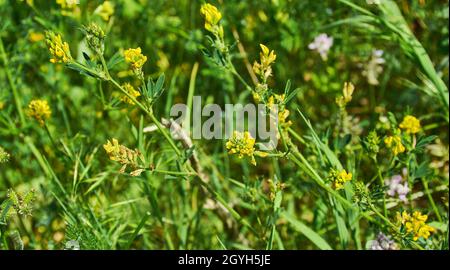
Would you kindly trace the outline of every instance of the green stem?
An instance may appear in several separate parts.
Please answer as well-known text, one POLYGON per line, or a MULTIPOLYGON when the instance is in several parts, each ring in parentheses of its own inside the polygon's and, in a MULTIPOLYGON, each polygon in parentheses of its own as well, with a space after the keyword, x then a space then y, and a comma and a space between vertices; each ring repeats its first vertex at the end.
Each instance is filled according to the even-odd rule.
POLYGON ((3 61, 7 78, 12 91, 16 106, 18 114, 19 114, 20 123, 23 125, 25 124, 25 119, 24 114, 22 108, 21 100, 17 91, 17 89, 11 74, 9 67, 9 63, 4 47, 2 40, 0 36, 0 53, 2 56, 3 61))
POLYGON ((195 91, 195 83, 199 65, 196 61, 192 69, 190 77, 188 93, 187 102, 187 108, 186 117, 184 121, 184 127, 185 129, 189 128, 189 126, 191 122, 191 113, 193 100, 193 96, 195 91))
POLYGON ((442 218, 435 203, 433 198, 429 189, 427 180, 424 178, 422 178, 422 183, 425 189, 425 193, 426 193, 432 207, 439 221, 439 222, 443 222, 442 218))
MULTIPOLYGON (((375 166, 376 164, 377 174, 380 182, 380 186, 383 187, 384 187, 384 179, 383 179, 381 171, 376 159, 377 158, 374 158, 375 166)), ((387 211, 386 200, 386 196, 384 191, 383 193, 383 203, 384 215, 387 216, 387 211)))
POLYGON ((52 136, 48 127, 46 123, 44 123, 44 128, 50 140, 52 145, 55 149, 56 150, 58 150, 58 148, 52 136))
MULTIPOLYGON (((125 95, 129 98, 142 110, 146 113, 155 124, 159 130, 162 135, 164 136, 178 156, 181 156, 181 152, 175 144, 175 143, 159 121, 155 117, 151 109, 152 108, 148 109, 133 96, 126 91, 119 83, 109 76, 107 81, 109 81, 116 87, 125 95)), ((259 235, 257 231, 249 224, 247 220, 242 217, 239 213, 235 211, 232 207, 228 205, 225 199, 204 181, 199 176, 199 183, 209 191, 213 197, 215 199, 225 207, 237 221, 243 225, 256 235, 259 235)), ((98 74, 94 71, 74 61, 74 64, 83 69, 93 74, 98 74)), ((193 170, 193 173, 196 173, 192 168, 190 169, 193 170)))
POLYGON ((150 217, 150 213, 146 212, 148 213, 145 213, 143 218, 141 220, 137 227, 133 233, 125 247, 125 250, 129 250, 134 241, 138 234, 145 224, 145 223, 148 219, 150 217))
POLYGON ((196 176, 199 174, 192 172, 183 172, 171 171, 156 169, 152 170, 149 171, 151 172, 166 174, 174 175, 185 176, 196 176))
POLYGON ((153 113, 151 109, 150 110, 146 108, 143 104, 136 100, 136 98, 130 94, 118 83, 113 79, 111 78, 108 80, 113 83, 119 90, 129 98, 142 110, 147 114, 157 127, 161 134, 162 134, 178 156, 181 156, 181 152, 178 148, 173 140, 170 136, 166 131, 162 125, 156 118, 153 113))
MULTIPOLYGON (((292 151, 288 156, 293 162, 301 168, 322 188, 333 196, 339 201, 344 204, 347 208, 355 209, 356 211, 356 207, 353 204, 343 197, 330 187, 324 183, 324 181, 312 167, 303 156, 301 153, 297 152, 296 153, 300 159, 299 161, 292 151)), ((372 217, 368 217, 370 218, 368 219, 372 221, 372 217)))
POLYGON ((9 249, 6 237, 6 231, 4 226, 3 225, 0 229, 0 233, 3 244, 5 250, 8 250, 9 249))
POLYGON ((230 60, 229 62, 229 66, 232 73, 232 74, 236 76, 241 83, 245 86, 247 90, 251 91, 252 90, 252 86, 251 88, 250 86, 242 77, 236 70, 232 62, 230 60))
POLYGON ((213 197, 224 206, 237 221, 247 228, 253 233, 258 236, 260 234, 250 225, 246 219, 242 217, 239 213, 230 206, 228 205, 226 201, 220 194, 215 191, 206 183, 201 180, 200 179, 199 183, 210 192, 213 197))
POLYGON ((111 78, 106 62, 103 55, 100 54, 100 59, 104 70, 108 78, 111 78))

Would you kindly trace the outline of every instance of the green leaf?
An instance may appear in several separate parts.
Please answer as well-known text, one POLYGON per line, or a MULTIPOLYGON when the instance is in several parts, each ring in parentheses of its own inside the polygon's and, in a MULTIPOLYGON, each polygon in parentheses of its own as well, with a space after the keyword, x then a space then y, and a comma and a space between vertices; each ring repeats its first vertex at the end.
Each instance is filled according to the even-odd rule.
POLYGON ((292 226, 295 230, 301 233, 319 248, 322 250, 332 250, 331 246, 329 245, 325 239, 324 239, 318 234, 303 223, 285 212, 281 212, 281 217, 287 220, 292 226))
POLYGON ((108 69, 112 69, 118 64, 124 61, 124 57, 123 56, 120 52, 116 52, 109 60, 107 63, 107 65, 108 69))
POLYGON ((434 135, 430 136, 424 137, 420 137, 418 140, 415 148, 417 149, 421 149, 425 147, 427 145, 434 141, 438 136, 434 135))
POLYGON ((343 167, 336 155, 334 153, 328 146, 321 141, 311 124, 309 120, 304 116, 300 110, 297 110, 307 125, 311 132, 313 136, 313 141, 316 145, 316 147, 322 151, 326 156, 331 165, 338 170, 342 170, 344 168, 343 167))
POLYGON ((155 92, 158 92, 162 90, 163 88, 164 83, 165 79, 165 75, 163 72, 158 78, 155 84, 155 92))

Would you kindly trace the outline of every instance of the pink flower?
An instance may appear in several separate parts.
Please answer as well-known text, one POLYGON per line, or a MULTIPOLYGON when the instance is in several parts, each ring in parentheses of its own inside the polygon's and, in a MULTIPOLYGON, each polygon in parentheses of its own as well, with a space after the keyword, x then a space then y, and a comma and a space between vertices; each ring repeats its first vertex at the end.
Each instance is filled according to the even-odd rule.
POLYGON ((390 178, 391 179, 387 179, 386 178, 385 183, 388 188, 387 192, 386 192, 389 196, 394 197, 398 196, 399 199, 404 202, 408 202, 406 197, 410 190, 407 182, 402 178, 405 178, 401 175, 395 175, 390 178))
POLYGON ((309 49, 317 51, 321 56, 321 57, 324 61, 327 60, 327 56, 328 52, 332 46, 333 44, 333 38, 324 33, 321 34, 315 37, 314 41, 308 45, 309 49))

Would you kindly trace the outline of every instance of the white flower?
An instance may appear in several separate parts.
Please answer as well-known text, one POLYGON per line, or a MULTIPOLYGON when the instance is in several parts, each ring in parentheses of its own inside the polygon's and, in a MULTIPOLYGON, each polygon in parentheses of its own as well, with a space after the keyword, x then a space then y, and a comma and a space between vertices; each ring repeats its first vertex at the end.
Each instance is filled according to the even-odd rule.
POLYGON ((80 245, 78 241, 74 240, 70 240, 66 242, 65 247, 64 249, 67 250, 80 250, 80 245))
POLYGON ((309 49, 317 51, 321 56, 322 60, 327 60, 327 56, 328 52, 332 46, 333 44, 333 38, 328 36, 328 35, 323 33, 315 37, 314 41, 308 45, 309 49))
POLYGON ((366 0, 366 3, 370 5, 374 4, 377 5, 381 4, 381 0, 366 0))
POLYGON ((376 238, 376 239, 370 241, 369 244, 369 249, 372 250, 397 250, 398 248, 397 244, 387 236, 382 233, 379 233, 376 238))
POLYGON ((364 75, 363 76, 367 77, 368 83, 372 85, 378 85, 379 83, 378 78, 381 73, 382 73, 383 69, 382 65, 385 63, 385 59, 382 58, 384 52, 381 50, 376 50, 376 49, 372 51, 372 54, 370 59, 366 64, 362 73, 364 75))

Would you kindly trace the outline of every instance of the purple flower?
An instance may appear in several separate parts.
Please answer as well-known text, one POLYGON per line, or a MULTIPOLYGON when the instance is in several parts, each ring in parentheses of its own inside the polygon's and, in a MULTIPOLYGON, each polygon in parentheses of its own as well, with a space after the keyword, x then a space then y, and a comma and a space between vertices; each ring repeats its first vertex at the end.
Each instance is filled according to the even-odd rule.
POLYGON ((398 196, 399 199, 404 202, 408 202, 406 197, 410 190, 407 182, 405 181, 404 180, 402 175, 395 175, 390 178, 391 179, 387 179, 386 178, 385 183, 388 188, 387 192, 386 192, 389 196, 394 197, 398 196))
POLYGON ((380 232, 374 240, 370 241, 369 245, 369 249, 372 250, 397 250, 398 248, 397 244, 387 236, 380 232))
POLYGON ((315 37, 314 41, 308 45, 309 49, 317 51, 320 55, 323 60, 327 60, 327 56, 328 52, 332 46, 333 44, 333 38, 324 33, 321 34, 315 37))

